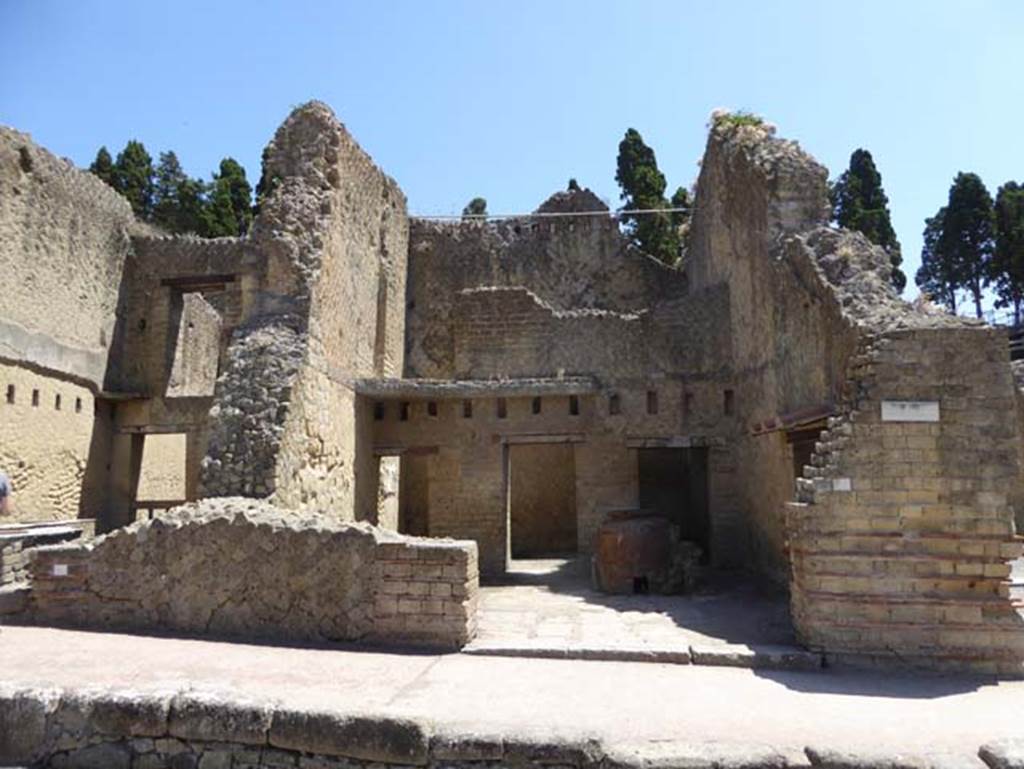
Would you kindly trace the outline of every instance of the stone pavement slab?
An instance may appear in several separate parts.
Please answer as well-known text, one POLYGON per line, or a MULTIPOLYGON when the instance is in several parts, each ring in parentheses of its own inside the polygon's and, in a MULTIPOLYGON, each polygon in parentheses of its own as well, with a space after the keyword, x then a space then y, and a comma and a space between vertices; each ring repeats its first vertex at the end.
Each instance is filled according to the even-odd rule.
POLYGON ((697 664, 789 669, 813 669, 821 666, 821 657, 796 647, 785 596, 740 577, 720 574, 692 595, 607 595, 591 588, 586 559, 558 559, 514 560, 501 583, 480 588, 477 637, 462 651, 472 655, 697 664))
POLYGON ((849 671, 793 672, 673 665, 394 653, 349 649, 296 648, 85 632, 32 627, 4 627, 0 632, 0 685, 11 687, 117 692, 135 697, 168 693, 223 697, 279 709, 329 711, 353 717, 404 719, 431 725, 432 733, 459 741, 466 739, 530 740, 534 744, 594 740, 636 756, 769 751, 796 756, 809 746, 854 755, 881 751, 893 755, 928 756, 932 766, 981 767, 978 746, 1018 736, 1024 711, 1024 683, 930 676, 910 677, 849 671))

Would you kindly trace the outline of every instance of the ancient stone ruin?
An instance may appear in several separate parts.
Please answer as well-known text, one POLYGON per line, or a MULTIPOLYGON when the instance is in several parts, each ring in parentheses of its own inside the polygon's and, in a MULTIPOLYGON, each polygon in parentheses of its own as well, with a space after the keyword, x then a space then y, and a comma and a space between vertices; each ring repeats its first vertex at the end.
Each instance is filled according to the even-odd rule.
POLYGON ((530 216, 494 222, 412 219, 399 186, 376 167, 325 105, 315 101, 293 111, 267 147, 264 172, 272 187, 247 237, 209 240, 161 235, 135 221, 124 199, 11 129, 0 129, 0 257, 6 277, 0 324, 0 464, 14 479, 17 521, 70 527, 69 543, 26 542, 13 528, 4 550, 5 610, 35 622, 301 640, 377 639, 461 645, 473 636, 477 573, 500 576, 513 556, 593 552, 601 526, 624 510, 661 514, 707 569, 744 569, 761 581, 788 586, 799 640, 830 658, 1024 673, 1024 619, 1009 574, 1023 547, 1013 516, 1022 509, 1022 409, 1003 331, 903 302, 889 286, 887 256, 860 235, 829 227, 825 168, 769 127, 716 114, 712 119, 683 268, 670 269, 631 246, 589 190, 556 193, 530 216), (79 542, 73 521, 95 520, 99 539, 79 542))

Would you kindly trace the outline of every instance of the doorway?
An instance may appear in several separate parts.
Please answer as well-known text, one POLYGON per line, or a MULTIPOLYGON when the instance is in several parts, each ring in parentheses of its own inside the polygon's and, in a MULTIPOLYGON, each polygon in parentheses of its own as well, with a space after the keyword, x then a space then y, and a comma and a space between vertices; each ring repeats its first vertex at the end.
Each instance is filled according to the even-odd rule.
POLYGON ((508 459, 508 521, 510 528, 510 553, 512 558, 540 558, 577 553, 576 481, 574 447, 572 443, 546 443, 542 444, 518 444, 509 446, 508 459))
POLYGON ((398 511, 398 529, 400 533, 416 536, 428 536, 430 532, 429 510, 430 464, 433 455, 410 452, 403 455, 400 465, 397 507, 398 511))
POLYGON ((711 529, 708 499, 708 450, 704 448, 638 448, 638 470, 639 504, 641 509, 663 516, 679 529, 681 539, 699 544, 703 552, 703 561, 710 562, 711 529))

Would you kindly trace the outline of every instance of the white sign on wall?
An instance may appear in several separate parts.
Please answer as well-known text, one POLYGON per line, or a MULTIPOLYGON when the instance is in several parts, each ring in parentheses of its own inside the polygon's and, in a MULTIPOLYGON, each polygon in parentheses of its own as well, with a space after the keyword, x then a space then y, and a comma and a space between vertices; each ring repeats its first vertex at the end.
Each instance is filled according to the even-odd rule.
POLYGON ((68 576, 68 564, 53 564, 53 576, 68 576))
POLYGON ((882 401, 881 408, 881 418, 883 422, 940 422, 939 402, 935 401, 882 401))

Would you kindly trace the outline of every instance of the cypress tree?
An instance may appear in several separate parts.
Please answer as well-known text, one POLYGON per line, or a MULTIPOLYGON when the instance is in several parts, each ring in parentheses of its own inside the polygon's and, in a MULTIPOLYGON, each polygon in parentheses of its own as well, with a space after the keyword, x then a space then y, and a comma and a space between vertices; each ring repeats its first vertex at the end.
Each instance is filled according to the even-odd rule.
POLYGON ((101 146, 96 155, 95 159, 89 168, 90 172, 109 185, 116 188, 115 183, 114 165, 111 155, 105 146, 101 146))
POLYGON ((670 200, 671 208, 683 210, 672 212, 671 217, 673 222, 678 228, 688 224, 692 211, 692 203, 689 192, 685 187, 678 187, 670 200))
POLYGON ((234 236, 245 235, 253 217, 252 192, 243 167, 232 158, 228 157, 222 160, 219 167, 219 172, 213 175, 205 219, 206 230, 205 234, 209 237, 234 236))
POLYGON ((942 237, 947 209, 943 206, 934 216, 926 220, 921 258, 921 265, 915 276, 915 281, 919 288, 943 304, 955 315, 957 309, 957 301, 956 292, 959 287, 956 265, 942 246, 942 237))
POLYGON ((991 265, 993 278, 998 296, 997 307, 1012 307, 1015 326, 1021 323, 1024 304, 1024 186, 1011 181, 1000 187, 997 193, 995 204, 995 246, 991 265))
POLYGON ((141 142, 132 139, 118 155, 114 168, 115 189, 127 198, 136 216, 147 221, 151 220, 153 206, 154 174, 152 159, 141 142))
POLYGON ((981 298, 984 287, 989 284, 992 272, 991 260, 994 247, 994 216, 992 199, 979 176, 973 173, 960 172, 956 177, 950 191, 939 242, 940 251, 951 261, 955 269, 957 285, 972 295, 977 318, 982 318, 981 298))
MULTIPOLYGON (((665 177, 658 168, 654 150, 646 145, 638 131, 630 127, 626 132, 618 148, 616 179, 620 186, 625 210, 653 210, 670 208, 664 195, 667 185, 665 177)), ((674 265, 678 260, 680 253, 680 242, 678 228, 669 212, 662 212, 639 215, 624 214, 621 219, 623 229, 638 248, 669 265, 674 265)))
POLYGON ((876 167, 870 152, 864 149, 858 149, 852 153, 849 166, 831 187, 830 194, 834 219, 839 226, 861 232, 873 243, 882 247, 889 255, 892 266, 891 281, 898 293, 906 286, 906 276, 900 268, 902 262, 901 249, 892 226, 887 196, 883 190, 881 176, 876 167))

